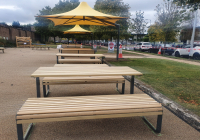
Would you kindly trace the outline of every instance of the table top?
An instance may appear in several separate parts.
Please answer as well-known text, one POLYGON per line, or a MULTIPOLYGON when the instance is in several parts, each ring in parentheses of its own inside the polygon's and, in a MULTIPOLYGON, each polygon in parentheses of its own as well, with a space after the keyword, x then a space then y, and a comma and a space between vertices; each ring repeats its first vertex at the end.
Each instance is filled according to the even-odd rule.
POLYGON ((61 50, 93 50, 90 48, 58 48, 61 50))
MULTIPOLYGON (((142 73, 135 70, 131 68, 126 66, 114 67, 101 67, 93 66, 95 67, 90 66, 89 68, 87 67, 83 67, 81 63, 80 66, 81 67, 41 67, 36 70, 32 75, 31 73, 31 77, 62 77, 79 76, 115 76, 132 75, 142 75, 142 73)), ((101 65, 100 63, 99 65, 101 65)))
POLYGON ((78 56, 87 57, 102 57, 106 55, 100 54, 71 54, 61 53, 57 53, 56 56, 68 56, 73 57, 74 55, 74 57, 78 56))
MULTIPOLYGON (((81 67, 79 66, 86 67, 110 67, 106 64, 55 64, 54 67, 81 67)), ((114 65, 113 67, 115 67, 114 65)))

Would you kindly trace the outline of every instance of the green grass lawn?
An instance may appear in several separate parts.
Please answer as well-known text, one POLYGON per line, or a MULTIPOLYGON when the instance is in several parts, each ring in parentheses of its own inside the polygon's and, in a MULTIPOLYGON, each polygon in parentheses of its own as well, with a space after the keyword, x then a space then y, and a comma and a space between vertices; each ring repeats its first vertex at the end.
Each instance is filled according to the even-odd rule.
POLYGON ((171 99, 192 111, 199 116, 200 116, 200 66, 196 66, 188 64, 181 63, 168 60, 151 59, 145 58, 141 58, 143 59, 128 59, 128 61, 109 62, 112 63, 110 64, 121 66, 128 66, 141 72, 145 75, 141 76, 137 76, 136 78, 144 82, 171 99))

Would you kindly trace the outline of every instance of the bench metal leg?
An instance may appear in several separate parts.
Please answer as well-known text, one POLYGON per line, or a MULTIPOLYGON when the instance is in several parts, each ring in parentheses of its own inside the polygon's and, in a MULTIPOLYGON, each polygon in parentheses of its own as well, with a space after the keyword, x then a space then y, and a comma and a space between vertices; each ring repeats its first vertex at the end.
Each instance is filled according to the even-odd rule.
POLYGON ((131 76, 130 89, 130 94, 134 94, 134 76, 131 76))
POLYGON ((122 94, 124 94, 125 87, 125 83, 122 83, 122 94))
POLYGON ((40 97, 40 81, 39 77, 36 77, 36 87, 37 93, 37 97, 40 97))
POLYGON ((105 57, 102 57, 102 65, 104 61, 104 59, 105 57))
POLYGON ((58 59, 58 55, 57 58, 57 64, 59 64, 58 59))
POLYGON ((31 123, 28 127, 28 128, 24 136, 23 135, 23 129, 22 124, 17 124, 17 130, 18 140, 27 140, 29 135, 30 135, 30 133, 33 127, 33 123, 31 123))
POLYGON ((118 87, 118 83, 116 83, 116 89, 120 94, 124 94, 125 87, 125 83, 122 83, 122 92, 119 91, 118 87))
POLYGON ((17 130, 18 140, 23 140, 23 131, 22 124, 17 124, 17 130))
POLYGON ((43 96, 46 97, 46 85, 43 85, 43 96))
POLYGON ((47 87, 47 92, 46 89, 46 85, 43 85, 43 93, 44 97, 48 97, 49 91, 50 93, 49 89, 50 89, 48 84, 47 87))
POLYGON ((161 132, 162 120, 162 115, 158 115, 157 118, 157 123, 156 130, 154 127, 144 116, 143 119, 148 126, 156 133, 160 133, 161 132))

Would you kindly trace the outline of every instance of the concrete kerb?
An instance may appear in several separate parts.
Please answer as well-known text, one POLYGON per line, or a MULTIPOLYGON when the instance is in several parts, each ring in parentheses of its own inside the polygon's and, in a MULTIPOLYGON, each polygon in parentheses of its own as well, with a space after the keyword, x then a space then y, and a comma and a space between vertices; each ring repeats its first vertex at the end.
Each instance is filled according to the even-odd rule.
MULTIPOLYGON (((155 90, 150 87, 149 87, 142 82, 136 79, 134 84, 138 89, 142 90, 142 91, 150 96, 160 103, 162 103, 163 107, 164 107, 174 114, 175 115, 194 128, 198 131, 200 132, 200 117, 196 115, 187 109, 186 109, 180 105, 171 100, 162 94, 155 90)), ((110 66, 113 66, 109 62, 104 59, 104 63, 105 63, 110 66)), ((130 82, 130 76, 124 76, 124 78, 130 82)))

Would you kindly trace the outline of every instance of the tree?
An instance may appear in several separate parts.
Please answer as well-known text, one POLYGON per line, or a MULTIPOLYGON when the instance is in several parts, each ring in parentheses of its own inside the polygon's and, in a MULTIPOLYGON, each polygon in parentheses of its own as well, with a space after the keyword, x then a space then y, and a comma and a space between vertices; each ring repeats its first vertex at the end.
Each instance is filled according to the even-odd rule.
POLYGON ((163 41, 161 42, 165 41, 165 37, 161 28, 159 27, 161 26, 159 26, 155 24, 153 26, 152 24, 148 30, 149 40, 150 42, 154 42, 163 41))
MULTIPOLYGON (((145 30, 147 25, 147 23, 144 18, 144 12, 138 11, 136 11, 136 17, 132 19, 131 18, 130 29, 131 32, 135 32, 137 35, 137 39, 138 37, 138 35, 145 34, 143 33, 147 30, 145 30)), ((140 39, 141 41, 141 37, 140 35, 140 39)))
POLYGON ((19 21, 13 21, 12 26, 15 28, 20 28, 20 24, 19 21))
POLYGON ((7 26, 8 26, 6 22, 0 22, 0 25, 7 26))
POLYGON ((163 0, 164 4, 163 2, 160 6, 160 4, 157 5, 155 10, 156 12, 157 19, 156 20, 156 24, 162 31, 163 36, 164 34, 165 42, 172 42, 176 40, 177 30, 178 32, 181 28, 182 23, 188 20, 189 18, 189 13, 186 9, 182 9, 175 4, 172 0, 163 0))
POLYGON ((144 42, 149 42, 149 35, 145 35, 143 39, 144 42))
MULTIPOLYGON (((51 36, 53 36, 55 38, 56 36, 63 37, 69 36, 67 35, 63 35, 62 31, 68 30, 74 27, 72 26, 54 26, 54 23, 52 21, 42 17, 36 17, 36 21, 38 21, 34 24, 35 26, 36 32, 42 35, 45 39, 46 42, 47 40, 47 38, 51 36)), ((67 12, 74 9, 75 8, 79 5, 79 0, 71 0, 70 2, 68 1, 62 0, 64 1, 60 0, 59 1, 56 5, 55 3, 55 7, 52 8, 48 6, 45 7, 41 10, 39 10, 39 14, 37 15, 47 15, 56 14, 60 13, 67 12)), ((71 36, 73 35, 69 35, 71 36)))
POLYGON ((200 8, 200 0, 173 0, 174 3, 180 6, 186 7, 189 8, 193 8, 191 9, 196 10, 200 8))
MULTIPOLYGON (((116 16, 125 17, 130 17, 130 13, 129 10, 130 8, 128 4, 125 4, 121 1, 123 0, 98 0, 95 2, 94 9, 96 10, 103 13, 112 15, 116 16)), ((110 39, 112 39, 112 37, 117 37, 117 31, 116 27, 106 26, 92 26, 90 27, 93 32, 95 32, 95 34, 98 34, 98 37, 103 37, 105 35, 110 36, 110 39)), ((122 19, 118 21, 115 23, 120 25, 120 35, 121 37, 126 34, 127 34, 127 30, 129 25, 127 19, 122 19)))

